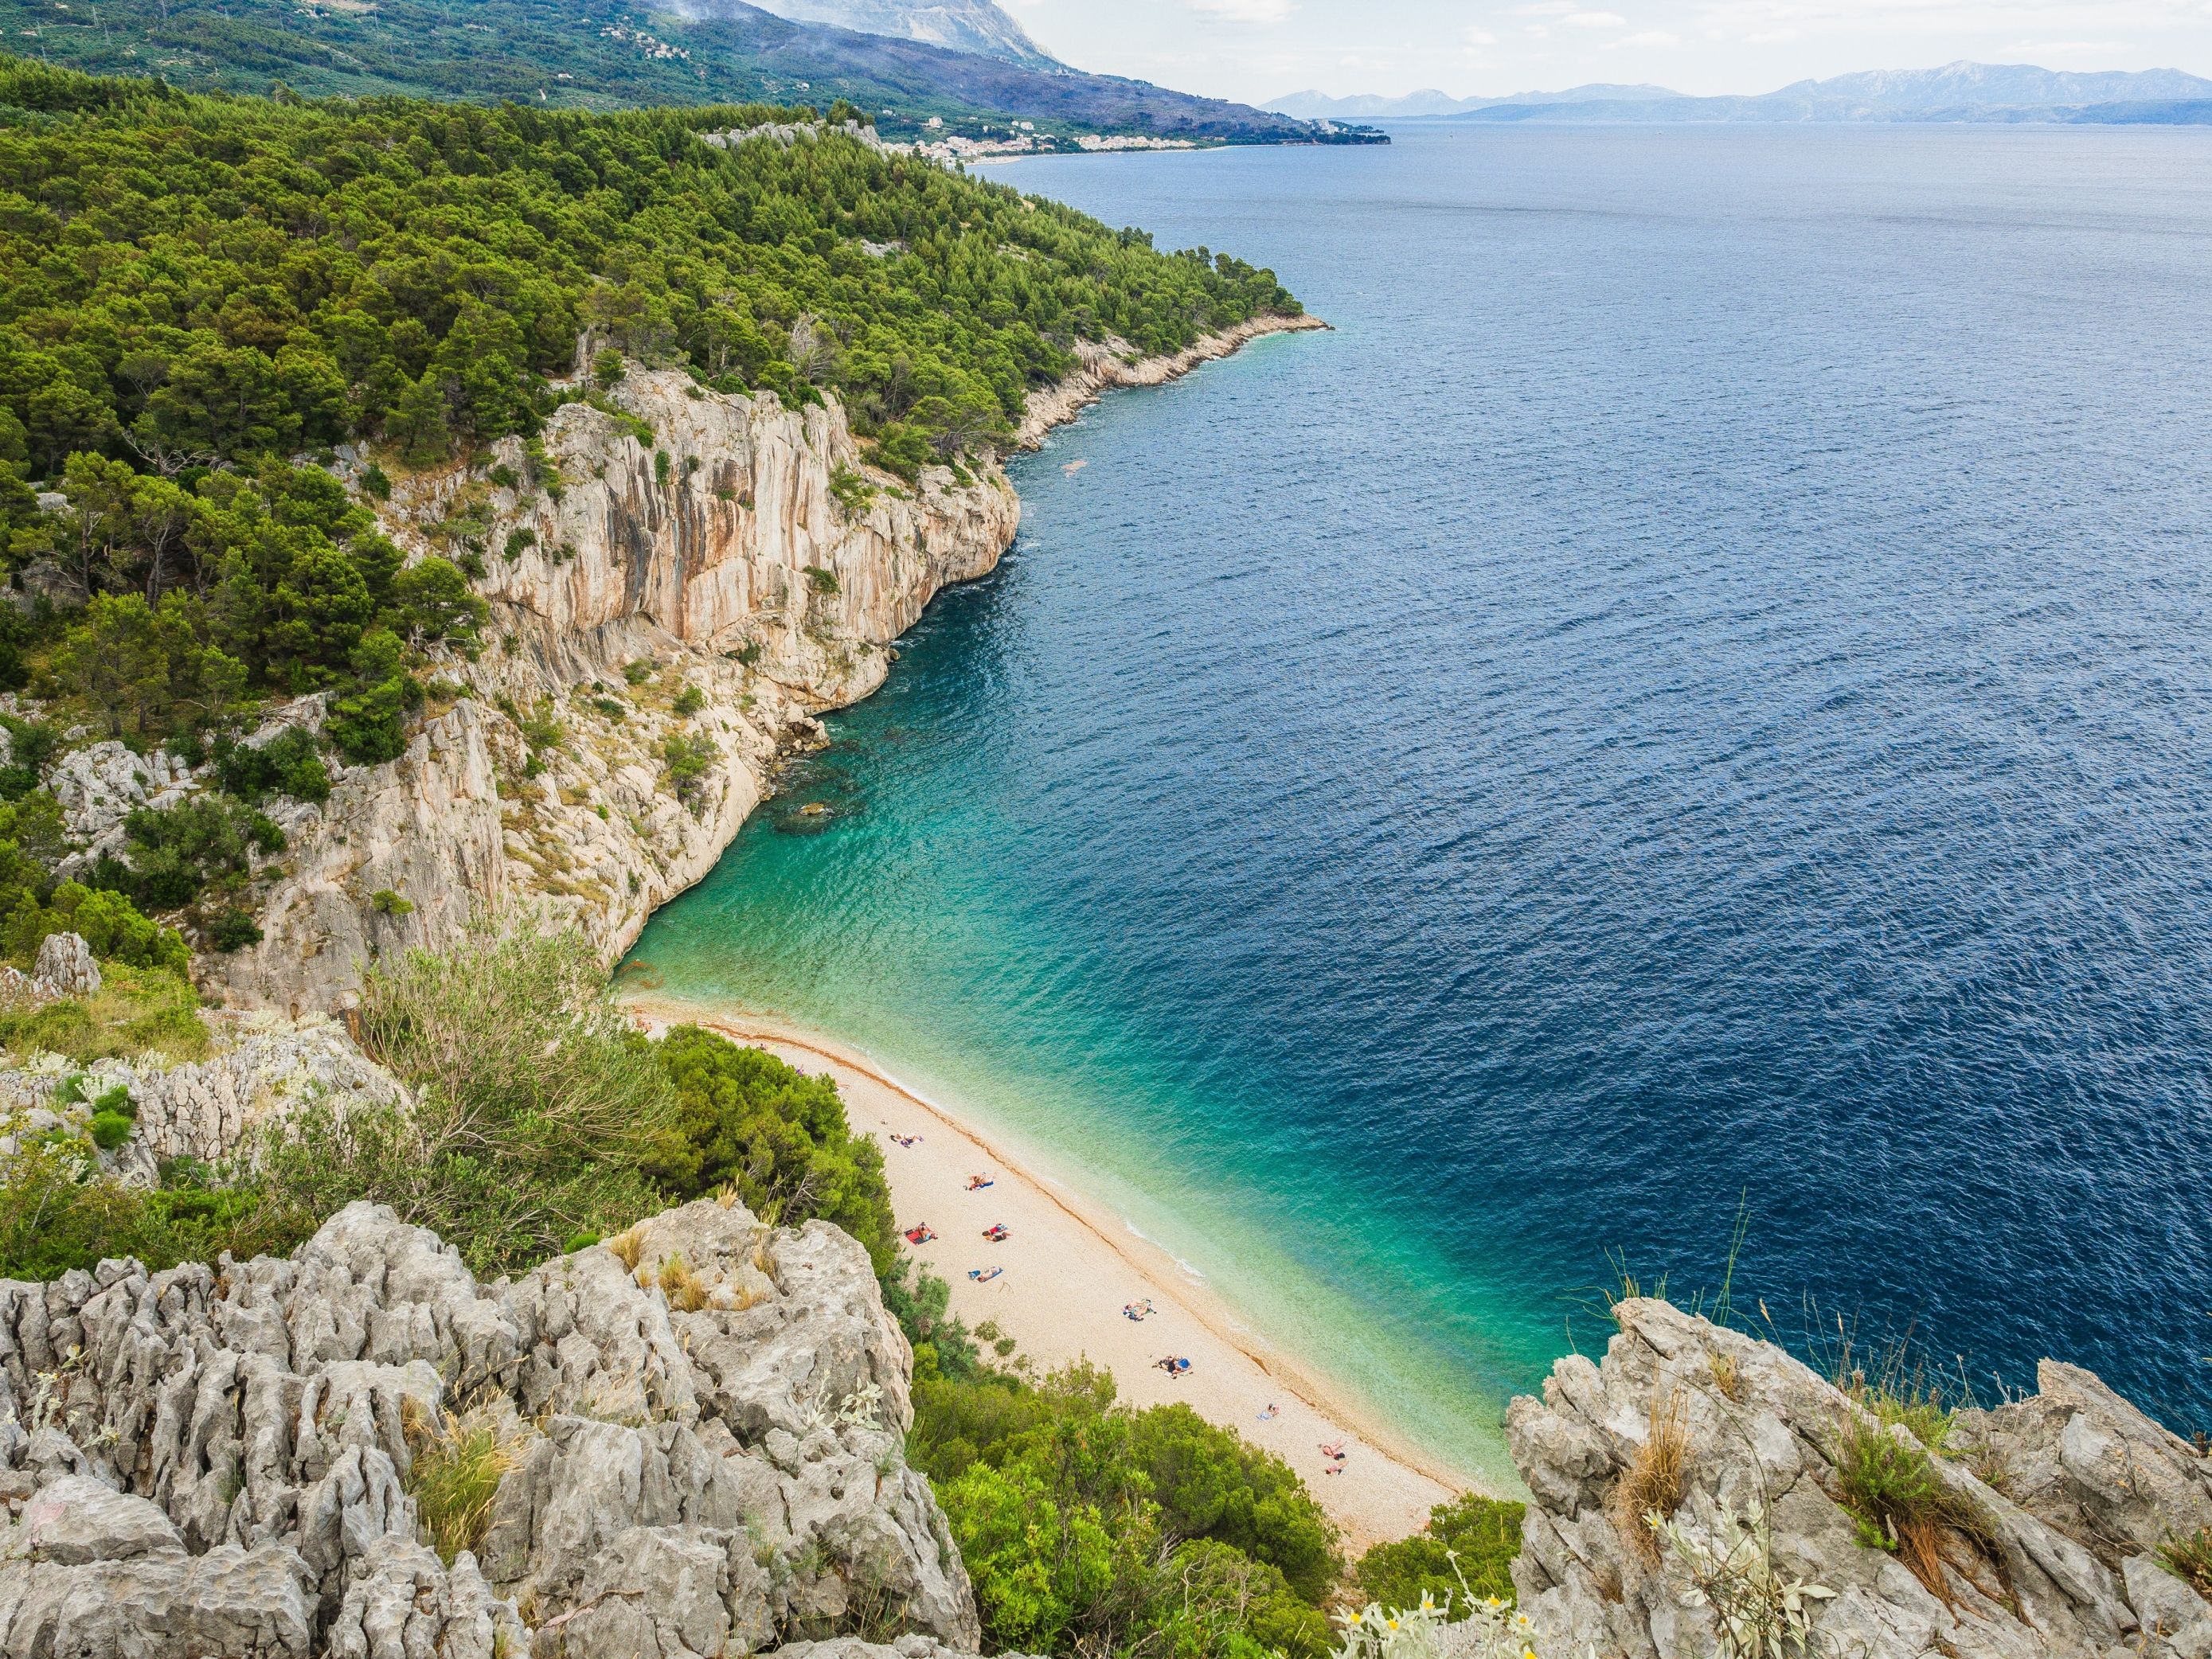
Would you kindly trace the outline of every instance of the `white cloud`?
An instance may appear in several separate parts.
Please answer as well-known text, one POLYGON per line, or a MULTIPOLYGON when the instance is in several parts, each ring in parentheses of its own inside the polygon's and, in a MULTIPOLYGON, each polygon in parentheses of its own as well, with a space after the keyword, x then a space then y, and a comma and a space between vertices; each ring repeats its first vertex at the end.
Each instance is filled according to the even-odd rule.
POLYGON ((1611 50, 1622 48, 1640 49, 1662 49, 1680 46, 1680 38, 1672 33, 1656 30, 1641 32, 1604 43, 1601 49, 1611 50))
POLYGON ((1291 0, 1185 0, 1193 9, 1231 22, 1272 25, 1285 22, 1294 8, 1291 0))
POLYGON ((1498 36, 1483 28, 1469 27, 1462 31, 1462 39, 1467 46, 1473 47, 1487 47, 1498 45, 1498 36))
POLYGON ((1601 11, 1572 12, 1562 20, 1568 26, 1583 28, 1615 28, 1626 27, 1629 20, 1617 13, 1601 11))

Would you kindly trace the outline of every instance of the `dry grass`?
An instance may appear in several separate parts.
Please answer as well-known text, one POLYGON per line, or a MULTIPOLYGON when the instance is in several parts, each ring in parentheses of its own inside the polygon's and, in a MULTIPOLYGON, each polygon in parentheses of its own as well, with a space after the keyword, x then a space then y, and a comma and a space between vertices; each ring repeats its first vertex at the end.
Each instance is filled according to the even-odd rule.
POLYGON ((1645 1518, 1654 1514, 1670 1519, 1683 1501, 1687 1483, 1689 1449, 1683 1400, 1679 1394, 1670 1393, 1662 1402, 1656 1395, 1650 1408, 1646 1437, 1615 1486, 1609 1505, 1615 1524, 1642 1556, 1656 1565, 1658 1548, 1656 1535, 1645 1518))
POLYGON ((1714 1385, 1723 1395, 1732 1402, 1741 1404, 1744 1398, 1743 1386, 1735 1361, 1731 1356, 1717 1352, 1710 1356, 1709 1367, 1714 1385))
POLYGON ((680 1253, 665 1258, 660 1265, 658 1282, 672 1309, 685 1312, 697 1312, 711 1305, 713 1293, 707 1282, 693 1270, 680 1253))
POLYGON ((605 1246, 627 1271, 635 1273, 641 1258, 643 1245, 642 1238, 635 1227, 605 1242, 605 1246))

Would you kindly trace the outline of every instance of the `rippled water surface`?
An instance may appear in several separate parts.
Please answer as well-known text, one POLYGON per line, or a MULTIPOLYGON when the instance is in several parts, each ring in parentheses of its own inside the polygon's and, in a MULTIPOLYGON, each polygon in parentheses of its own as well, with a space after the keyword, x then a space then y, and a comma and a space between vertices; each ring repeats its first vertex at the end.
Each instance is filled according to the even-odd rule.
POLYGON ((1267 341, 1169 390, 1115 397, 1015 469, 1029 516, 999 574, 938 601, 879 697, 833 722, 836 747, 750 824, 714 876, 654 921, 636 957, 672 988, 775 1012, 846 1036, 1095 1186, 1279 1340, 1353 1384, 1440 1454, 1495 1471, 1499 1406, 1567 1344, 1602 1340, 1576 1294, 1609 1279, 1608 1251, 1680 1290, 1718 1283, 1741 1201, 1748 1224, 1735 1292, 1794 1335, 1808 1322, 1920 1335, 1981 1381, 2025 1382, 2046 1352, 2093 1364, 2185 1428, 2212 1427, 2212 134, 1895 130, 1418 134, 1386 150, 1262 150, 1031 162, 996 175, 1182 246, 1204 241, 1272 265, 1337 331, 1267 341))

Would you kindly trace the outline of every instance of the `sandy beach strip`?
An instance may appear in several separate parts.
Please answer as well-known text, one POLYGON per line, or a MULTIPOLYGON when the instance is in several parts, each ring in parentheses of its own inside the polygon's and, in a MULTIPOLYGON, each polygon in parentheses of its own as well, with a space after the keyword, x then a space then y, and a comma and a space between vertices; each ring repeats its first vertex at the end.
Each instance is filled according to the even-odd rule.
POLYGON ((1042 1370, 1084 1357, 1110 1370, 1121 1398, 1140 1407, 1176 1401, 1281 1456, 1301 1475, 1354 1550, 1419 1530, 1431 1510, 1467 1485, 1390 1440, 1304 1370, 1246 1330, 1222 1303, 1109 1210, 1030 1166, 1010 1149, 835 1041, 741 1017, 723 1017, 662 997, 626 998, 630 1013, 651 1029, 691 1022, 774 1053, 800 1071, 836 1079, 854 1131, 874 1133, 883 1146, 899 1227, 927 1223, 938 1237, 911 1252, 952 1285, 951 1309, 971 1326, 993 1322, 1042 1370), (1190 1359, 1189 1371, 1172 1378, 1154 1363, 1169 1355, 1190 1359), (1140 1322, 1123 1316, 1123 1306, 1149 1300, 1154 1311, 1140 1322), (982 1232, 1002 1223, 1012 1236, 1002 1243, 987 1242, 982 1232), (1002 1269, 988 1284, 969 1279, 969 1269, 1002 1269), (970 1192, 971 1176, 990 1176, 993 1186, 970 1192), (1324 1455, 1322 1446, 1342 1446, 1341 1462, 1324 1455), (919 1137, 910 1147, 893 1142, 892 1135, 919 1137))

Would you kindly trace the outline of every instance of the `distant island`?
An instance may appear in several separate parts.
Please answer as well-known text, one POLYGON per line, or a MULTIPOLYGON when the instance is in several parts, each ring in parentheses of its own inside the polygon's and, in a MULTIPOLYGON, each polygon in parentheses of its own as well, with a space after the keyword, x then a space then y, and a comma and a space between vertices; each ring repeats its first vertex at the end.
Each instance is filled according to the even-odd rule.
POLYGON ((1434 123, 1809 123, 1915 122, 2106 125, 2212 125, 2212 81, 2170 69, 2087 73, 2053 71, 2030 65, 1990 65, 1963 61, 1926 70, 1869 71, 1796 82, 1761 96, 1692 96, 1653 85, 1586 84, 1556 92, 1457 99, 1431 89, 1392 98, 1370 94, 1339 98, 1309 90, 1274 99, 1267 107, 1300 118, 1341 121, 1416 120, 1434 123))

